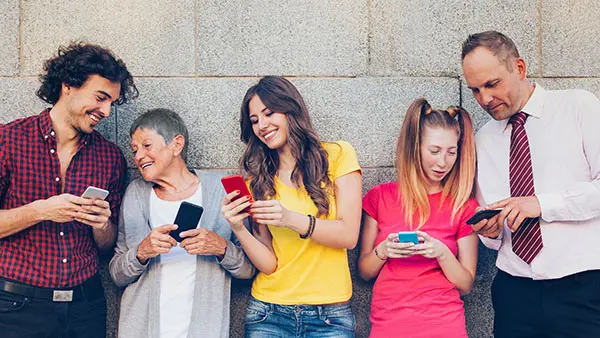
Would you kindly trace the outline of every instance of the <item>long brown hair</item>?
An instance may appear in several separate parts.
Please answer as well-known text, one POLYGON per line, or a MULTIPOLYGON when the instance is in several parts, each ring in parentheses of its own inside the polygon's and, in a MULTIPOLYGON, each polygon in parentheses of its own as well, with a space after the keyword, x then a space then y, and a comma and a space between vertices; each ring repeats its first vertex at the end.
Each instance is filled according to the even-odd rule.
POLYGON ((280 164, 277 151, 269 148, 255 135, 250 119, 249 102, 255 95, 259 97, 266 107, 273 112, 285 113, 288 123, 288 131, 287 140, 296 163, 290 177, 296 187, 304 186, 308 194, 318 209, 318 215, 327 215, 329 211, 329 196, 332 192, 332 182, 328 175, 328 162, 327 153, 322 146, 319 138, 311 122, 305 103, 297 89, 287 79, 277 76, 266 76, 248 90, 242 102, 240 120, 241 140, 247 145, 240 162, 242 168, 251 178, 250 184, 255 200, 275 198, 274 178, 277 173, 280 164))
POLYGON ((421 139, 425 127, 450 129, 455 131, 459 134, 457 160, 451 170, 442 181, 442 200, 449 197, 453 205, 452 218, 454 218, 468 200, 474 193, 474 183, 476 167, 476 158, 472 122, 468 112, 460 107, 450 107, 445 110, 434 110, 424 98, 418 98, 411 103, 407 111, 398 140, 396 165, 398 177, 399 196, 402 200, 405 213, 405 219, 412 228, 414 215, 418 215, 420 228, 430 216, 430 208, 426 188, 426 177, 421 164, 421 139))

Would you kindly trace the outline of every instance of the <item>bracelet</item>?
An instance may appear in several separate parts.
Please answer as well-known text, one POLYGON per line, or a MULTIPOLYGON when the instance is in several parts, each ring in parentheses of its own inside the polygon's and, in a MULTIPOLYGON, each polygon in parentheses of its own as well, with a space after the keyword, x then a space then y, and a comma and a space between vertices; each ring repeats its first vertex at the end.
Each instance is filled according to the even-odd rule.
POLYGON ((387 257, 383 257, 383 258, 379 255, 377 250, 377 246, 376 246, 373 251, 377 258, 378 258, 383 261, 386 261, 387 259, 387 257))
POLYGON ((299 234, 300 238, 305 239, 311 236, 314 230, 315 224, 315 217, 309 214, 308 216, 309 220, 309 226, 305 234, 299 234))
POLYGON ((309 237, 311 237, 313 233, 316 226, 316 220, 315 216, 308 214, 310 215, 308 215, 312 223, 312 228, 311 226, 310 232, 308 236, 309 237))

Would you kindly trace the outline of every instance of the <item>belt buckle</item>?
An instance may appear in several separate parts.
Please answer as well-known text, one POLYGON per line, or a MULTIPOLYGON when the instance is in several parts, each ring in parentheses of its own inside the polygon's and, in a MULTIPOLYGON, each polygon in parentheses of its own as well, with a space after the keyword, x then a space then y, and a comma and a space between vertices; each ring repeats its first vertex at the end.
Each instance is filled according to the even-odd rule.
POLYGON ((71 302, 73 299, 73 290, 54 290, 53 293, 53 301, 56 302, 71 302))

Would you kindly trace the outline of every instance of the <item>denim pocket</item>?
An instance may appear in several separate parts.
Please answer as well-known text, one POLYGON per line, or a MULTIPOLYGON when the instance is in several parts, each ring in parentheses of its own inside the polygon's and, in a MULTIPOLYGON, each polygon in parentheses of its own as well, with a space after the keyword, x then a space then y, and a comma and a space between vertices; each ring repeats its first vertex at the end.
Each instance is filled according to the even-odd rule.
POLYGON ((266 320, 269 316, 269 309, 267 305, 260 301, 255 299, 251 298, 248 304, 245 317, 245 325, 250 325, 260 323, 266 320))
POLYGON ((328 326, 342 330, 354 332, 355 330, 355 317, 349 305, 342 308, 331 311, 326 311, 323 321, 328 326))
POLYGON ((12 294, 4 292, 0 292, 0 313, 15 312, 20 310, 24 308, 27 304, 28 300, 25 296, 17 295, 12 294))

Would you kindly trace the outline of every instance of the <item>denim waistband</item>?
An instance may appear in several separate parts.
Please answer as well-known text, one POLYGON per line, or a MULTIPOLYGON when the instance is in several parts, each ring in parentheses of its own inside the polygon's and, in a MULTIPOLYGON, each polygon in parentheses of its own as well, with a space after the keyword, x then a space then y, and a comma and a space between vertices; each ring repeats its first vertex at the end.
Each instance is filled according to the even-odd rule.
POLYGON ((252 309, 273 312, 296 313, 302 313, 308 315, 316 315, 320 316, 335 313, 346 312, 351 312, 351 307, 349 301, 343 304, 335 303, 337 304, 309 305, 300 304, 296 305, 287 305, 275 304, 262 301, 250 296, 248 305, 248 309, 252 309))

